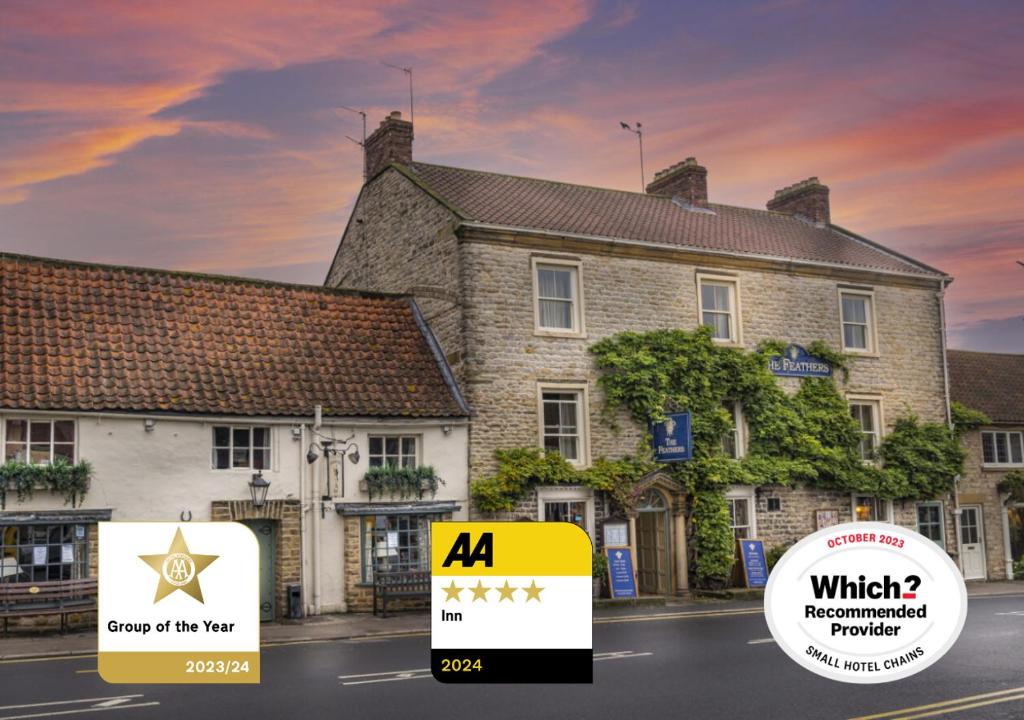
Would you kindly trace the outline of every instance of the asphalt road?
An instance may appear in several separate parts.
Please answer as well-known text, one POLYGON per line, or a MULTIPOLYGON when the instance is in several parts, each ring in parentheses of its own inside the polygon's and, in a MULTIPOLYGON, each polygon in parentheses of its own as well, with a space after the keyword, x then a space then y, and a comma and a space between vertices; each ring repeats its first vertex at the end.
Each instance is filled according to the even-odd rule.
POLYGON ((261 686, 111 686, 97 676, 93 657, 0 663, 0 720, 77 716, 123 720, 179 719, 211 720, 307 717, 481 719, 532 718, 692 718, 701 720, 830 719, 888 720, 950 717, 965 720, 1024 718, 1024 595, 972 599, 965 629, 954 649, 934 666, 911 678, 883 685, 848 685, 820 678, 798 667, 774 645, 759 610, 666 615, 656 619, 610 618, 594 626, 594 685, 442 685, 429 676, 429 637, 419 636, 368 641, 334 641, 263 648, 261 686))

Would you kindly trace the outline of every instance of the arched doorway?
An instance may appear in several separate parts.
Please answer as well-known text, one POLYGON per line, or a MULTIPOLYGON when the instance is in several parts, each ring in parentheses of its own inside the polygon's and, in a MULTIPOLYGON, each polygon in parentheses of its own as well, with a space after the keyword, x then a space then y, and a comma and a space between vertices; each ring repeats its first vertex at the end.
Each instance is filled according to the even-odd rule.
POLYGON ((670 536, 669 509, 667 498, 657 489, 649 488, 639 498, 636 507, 636 532, 638 588, 641 593, 662 595, 670 592, 671 585, 670 536))

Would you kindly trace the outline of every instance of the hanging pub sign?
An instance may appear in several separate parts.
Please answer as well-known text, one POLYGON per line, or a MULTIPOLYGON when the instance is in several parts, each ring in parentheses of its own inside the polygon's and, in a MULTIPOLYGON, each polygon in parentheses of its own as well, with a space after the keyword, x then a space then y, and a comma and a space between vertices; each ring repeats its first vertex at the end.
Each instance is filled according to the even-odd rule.
POLYGON ((831 363, 824 359, 810 354, 802 346, 795 344, 789 344, 782 355, 774 355, 769 358, 769 368, 774 375, 786 377, 817 377, 821 378, 830 377, 833 371, 831 363))
POLYGON ((692 429, 691 416, 689 411, 668 414, 666 420, 659 422, 652 422, 650 426, 655 460, 663 463, 692 460, 692 429))

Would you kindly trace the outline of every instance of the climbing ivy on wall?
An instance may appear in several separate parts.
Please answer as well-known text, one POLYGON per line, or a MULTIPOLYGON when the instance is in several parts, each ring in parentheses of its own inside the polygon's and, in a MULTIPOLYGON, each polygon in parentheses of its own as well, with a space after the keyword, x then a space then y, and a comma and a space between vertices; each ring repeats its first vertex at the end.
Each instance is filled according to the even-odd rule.
MULTIPOLYGON (((603 340, 591 347, 605 395, 605 420, 614 427, 616 411, 623 408, 641 428, 673 411, 688 410, 692 413, 693 461, 668 465, 662 469, 682 483, 690 499, 690 523, 698 582, 708 586, 726 581, 735 558, 724 490, 734 484, 791 486, 800 483, 845 492, 863 492, 889 499, 933 498, 949 490, 962 468, 964 452, 946 424, 924 423, 909 413, 899 419, 878 450, 878 463, 864 463, 858 450, 862 435, 834 378, 802 378, 795 393, 787 393, 768 368, 768 356, 783 352, 783 342, 765 342, 754 352, 715 344, 707 327, 695 331, 661 330, 644 333, 624 332, 603 340), (748 430, 746 454, 740 461, 724 455, 720 438, 732 429, 732 417, 724 406, 728 402, 740 402, 748 430)), ((621 508, 631 508, 631 485, 654 466, 649 453, 619 461, 598 460, 589 470, 576 470, 556 455, 533 449, 498 451, 499 473, 475 482, 471 491, 481 511, 511 509, 533 484, 575 483, 608 490, 621 508)), ((846 357, 817 341, 806 348, 812 354, 830 361, 844 383, 848 373, 846 357)))

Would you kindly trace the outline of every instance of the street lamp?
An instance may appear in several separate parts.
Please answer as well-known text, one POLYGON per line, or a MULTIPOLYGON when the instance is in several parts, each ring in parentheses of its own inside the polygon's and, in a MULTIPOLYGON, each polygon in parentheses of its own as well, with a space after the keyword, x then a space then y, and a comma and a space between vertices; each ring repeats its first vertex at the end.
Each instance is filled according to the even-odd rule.
POLYGON ((260 508, 265 505, 270 483, 262 475, 262 471, 258 471, 257 473, 253 474, 249 486, 252 501, 254 508, 260 508))

